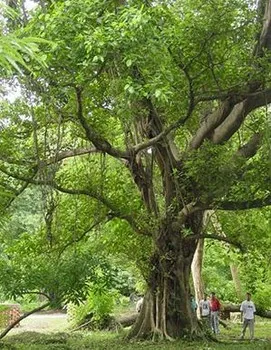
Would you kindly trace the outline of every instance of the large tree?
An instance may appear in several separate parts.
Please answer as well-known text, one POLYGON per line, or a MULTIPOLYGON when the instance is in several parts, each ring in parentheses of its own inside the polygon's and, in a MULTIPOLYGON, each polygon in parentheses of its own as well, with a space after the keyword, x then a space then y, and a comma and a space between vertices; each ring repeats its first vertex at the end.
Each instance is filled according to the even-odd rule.
POLYGON ((223 239, 219 236, 205 234, 203 228, 203 215, 206 210, 222 209, 226 210, 245 209, 270 205, 271 197, 267 184, 269 180, 270 149, 268 143, 268 105, 271 101, 270 70, 271 24, 271 6, 269 0, 167 1, 125 1, 67 0, 55 2, 36 11, 25 30, 32 35, 43 37, 57 44, 54 48, 44 47, 48 69, 33 66, 32 73, 19 81, 25 93, 24 99, 2 108, 3 127, 1 131, 1 188, 10 196, 18 194, 30 183, 52 188, 66 195, 87 196, 91 199, 89 215, 93 222, 111 219, 127 222, 127 229, 152 241, 152 248, 146 279, 147 287, 143 308, 130 336, 145 337, 151 334, 169 338, 203 335, 190 305, 190 278, 191 264, 198 242, 205 237, 223 239))

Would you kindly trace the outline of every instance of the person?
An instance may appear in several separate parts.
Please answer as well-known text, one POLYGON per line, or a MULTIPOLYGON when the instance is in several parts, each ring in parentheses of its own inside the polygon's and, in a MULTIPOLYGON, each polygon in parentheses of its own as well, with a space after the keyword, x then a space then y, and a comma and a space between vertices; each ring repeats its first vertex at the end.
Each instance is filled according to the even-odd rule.
POLYGON ((219 334, 219 312, 221 308, 221 306, 220 302, 216 296, 214 292, 211 293, 210 306, 211 313, 210 316, 211 326, 213 333, 218 334, 219 334))
POLYGON ((204 294, 204 299, 201 300, 199 304, 200 313, 201 319, 205 321, 205 323, 207 323, 206 321, 210 319, 210 302, 207 298, 207 294, 204 294))
POLYGON ((193 295, 191 294, 190 293, 190 297, 191 307, 193 312, 196 312, 198 306, 193 295))
POLYGON ((251 299, 251 293, 247 292, 249 293, 246 293, 246 300, 242 302, 240 309, 241 313, 241 321, 243 321, 242 329, 240 338, 243 339, 245 335, 247 326, 249 326, 250 335, 250 339, 253 340, 254 338, 254 325, 256 308, 252 300, 251 299))
POLYGON ((141 311, 143 304, 144 298, 142 297, 140 297, 136 304, 136 311, 139 313, 141 311))

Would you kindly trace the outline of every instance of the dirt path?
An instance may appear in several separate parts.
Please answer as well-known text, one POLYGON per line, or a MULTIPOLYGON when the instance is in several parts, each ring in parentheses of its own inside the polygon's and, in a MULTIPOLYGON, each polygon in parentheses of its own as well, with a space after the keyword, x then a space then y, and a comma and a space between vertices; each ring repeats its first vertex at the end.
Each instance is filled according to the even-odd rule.
POLYGON ((37 314, 31 315, 25 319, 20 322, 20 326, 11 330, 9 335, 13 335, 18 334, 24 332, 30 332, 28 331, 35 332, 45 333, 56 332, 61 332, 67 330, 68 326, 67 315, 62 313, 43 314, 37 314))

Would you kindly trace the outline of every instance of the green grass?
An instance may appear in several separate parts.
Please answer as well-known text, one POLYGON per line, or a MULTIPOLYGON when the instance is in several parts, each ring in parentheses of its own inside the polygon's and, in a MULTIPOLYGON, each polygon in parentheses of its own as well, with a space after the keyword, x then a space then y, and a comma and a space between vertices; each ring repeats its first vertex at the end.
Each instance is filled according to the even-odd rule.
POLYGON ((106 332, 88 333, 75 333, 71 334, 67 333, 43 334, 33 332, 29 332, 7 337, 0 344, 0 349, 9 350, 99 350, 178 350, 255 350, 271 350, 271 322, 259 322, 256 324, 255 335, 256 339, 252 344, 249 340, 240 341, 238 337, 240 333, 240 324, 232 324, 229 330, 222 329, 222 333, 218 336, 219 343, 211 342, 193 342, 183 341, 155 343, 149 342, 127 342, 124 338, 125 333, 118 334, 106 332))

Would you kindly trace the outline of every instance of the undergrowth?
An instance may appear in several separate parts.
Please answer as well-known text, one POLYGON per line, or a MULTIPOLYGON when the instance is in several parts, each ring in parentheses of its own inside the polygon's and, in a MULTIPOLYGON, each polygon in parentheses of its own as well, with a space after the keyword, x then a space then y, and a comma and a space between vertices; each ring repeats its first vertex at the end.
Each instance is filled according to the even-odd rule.
POLYGON ((254 342, 247 340, 242 341, 238 338, 240 329, 240 325, 232 325, 229 330, 222 330, 222 334, 218 336, 219 343, 195 342, 182 341, 157 343, 147 342, 127 342, 125 339, 126 332, 122 332, 118 334, 110 332, 92 332, 58 333, 44 334, 33 332, 29 332, 7 337, 0 343, 0 349, 7 350, 97 350, 180 350, 178 349, 187 350, 271 350, 271 322, 257 324, 256 329, 256 338, 254 342))

